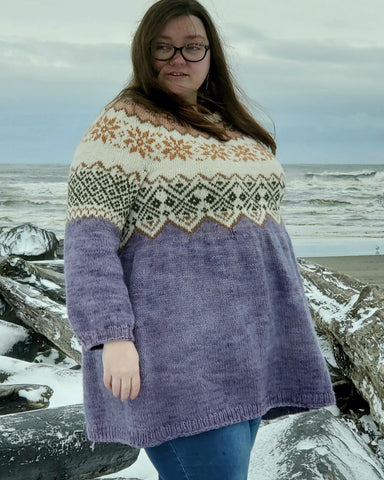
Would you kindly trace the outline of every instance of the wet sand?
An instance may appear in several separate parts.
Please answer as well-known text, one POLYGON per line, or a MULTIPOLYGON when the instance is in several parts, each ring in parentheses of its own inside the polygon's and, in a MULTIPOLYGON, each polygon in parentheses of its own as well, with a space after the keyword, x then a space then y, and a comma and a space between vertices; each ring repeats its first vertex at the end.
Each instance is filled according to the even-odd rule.
POLYGON ((384 288, 384 255, 369 255, 365 256, 346 256, 324 257, 306 257, 305 259, 313 263, 316 263, 324 266, 332 270, 348 275, 368 284, 375 284, 384 288))

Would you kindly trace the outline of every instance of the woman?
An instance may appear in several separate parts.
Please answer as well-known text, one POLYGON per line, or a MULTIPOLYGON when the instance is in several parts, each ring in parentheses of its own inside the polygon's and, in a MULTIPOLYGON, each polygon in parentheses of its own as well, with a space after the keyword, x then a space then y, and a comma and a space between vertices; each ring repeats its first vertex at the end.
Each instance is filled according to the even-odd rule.
POLYGON ((335 403, 328 371, 317 342, 291 243, 280 216, 279 206, 284 187, 284 173, 274 155, 276 147, 272 136, 254 120, 237 98, 218 35, 207 10, 195 0, 159 0, 146 12, 132 43, 133 80, 97 117, 78 146, 71 167, 68 188, 68 207, 65 240, 65 266, 69 320, 83 347, 84 406, 89 440, 120 442, 144 448, 162 479, 246 480, 249 458, 261 417, 272 418, 335 403))

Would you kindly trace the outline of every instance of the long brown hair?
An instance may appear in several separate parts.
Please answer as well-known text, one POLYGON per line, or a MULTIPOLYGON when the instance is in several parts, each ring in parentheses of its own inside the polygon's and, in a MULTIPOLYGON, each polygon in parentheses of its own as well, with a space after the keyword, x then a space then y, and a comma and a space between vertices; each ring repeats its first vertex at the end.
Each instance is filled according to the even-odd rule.
POLYGON ((206 114, 217 112, 222 116, 225 122, 234 129, 263 143, 275 154, 277 145, 272 137, 253 117, 247 108, 239 100, 235 90, 240 91, 233 78, 227 64, 219 35, 207 10, 197 0, 158 0, 146 12, 134 36, 131 49, 133 72, 130 82, 109 104, 110 105, 120 100, 134 100, 151 109, 163 111, 173 114, 181 123, 210 134, 223 141, 230 139, 224 128, 218 123, 208 120, 206 114), (159 85, 150 52, 149 45, 169 20, 177 17, 190 15, 198 17, 202 22, 206 31, 210 47, 211 57, 209 74, 197 93, 197 101, 199 108, 195 109, 175 95, 164 91, 159 85))

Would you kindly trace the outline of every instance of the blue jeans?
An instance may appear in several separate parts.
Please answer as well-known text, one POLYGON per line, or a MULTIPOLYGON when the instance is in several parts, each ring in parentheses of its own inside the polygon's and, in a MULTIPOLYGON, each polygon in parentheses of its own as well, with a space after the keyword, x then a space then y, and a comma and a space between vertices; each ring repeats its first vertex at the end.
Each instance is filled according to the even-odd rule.
POLYGON ((159 474, 159 480, 247 480, 250 456, 262 417, 258 418, 234 424, 186 437, 179 437, 154 447, 146 447, 145 451, 159 474))

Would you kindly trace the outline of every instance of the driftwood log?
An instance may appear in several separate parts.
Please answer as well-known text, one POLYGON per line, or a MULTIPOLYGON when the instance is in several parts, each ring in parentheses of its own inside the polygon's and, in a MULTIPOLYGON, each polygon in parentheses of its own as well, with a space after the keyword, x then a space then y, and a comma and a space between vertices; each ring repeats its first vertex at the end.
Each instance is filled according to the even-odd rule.
POLYGON ((135 462, 141 450, 125 444, 115 443, 91 443, 86 437, 83 409, 83 405, 72 405, 63 407, 3 416, 0 422, 0 479, 19 480, 85 480, 117 472, 130 466, 135 462))
POLYGON ((78 363, 81 363, 81 346, 70 325, 68 319, 65 305, 60 304, 52 300, 40 292, 35 288, 28 285, 24 285, 12 279, 6 277, 0 276, 0 293, 6 301, 15 311, 18 318, 26 325, 44 336, 64 353, 78 363))
POLYGON ((23 411, 33 410, 45 408, 49 406, 49 400, 53 393, 53 391, 49 386, 45 385, 21 384, 10 385, 0 385, 0 415, 22 412, 23 411))
POLYGON ((0 257, 0 275, 6 277, 11 278, 21 283, 30 285, 53 300, 65 304, 65 283, 64 274, 45 268, 18 257, 0 257))
POLYGON ((11 255, 16 255, 26 259, 51 259, 55 258, 55 252, 58 245, 58 241, 54 233, 40 228, 28 223, 11 228, 6 227, 2 227, 0 233, 0 256, 11 255))
POLYGON ((331 271, 327 268, 299 260, 300 268, 304 283, 305 292, 310 304, 317 330, 326 336, 333 348, 334 356, 339 367, 346 377, 350 378, 358 391, 370 406, 370 412, 384 435, 384 291, 378 286, 368 286, 348 276, 331 271))
POLYGON ((263 426, 258 432, 255 443, 255 454, 251 459, 249 476, 256 479, 297 480, 384 480, 384 464, 360 435, 352 422, 335 416, 327 408, 314 411, 290 416, 263 426))

